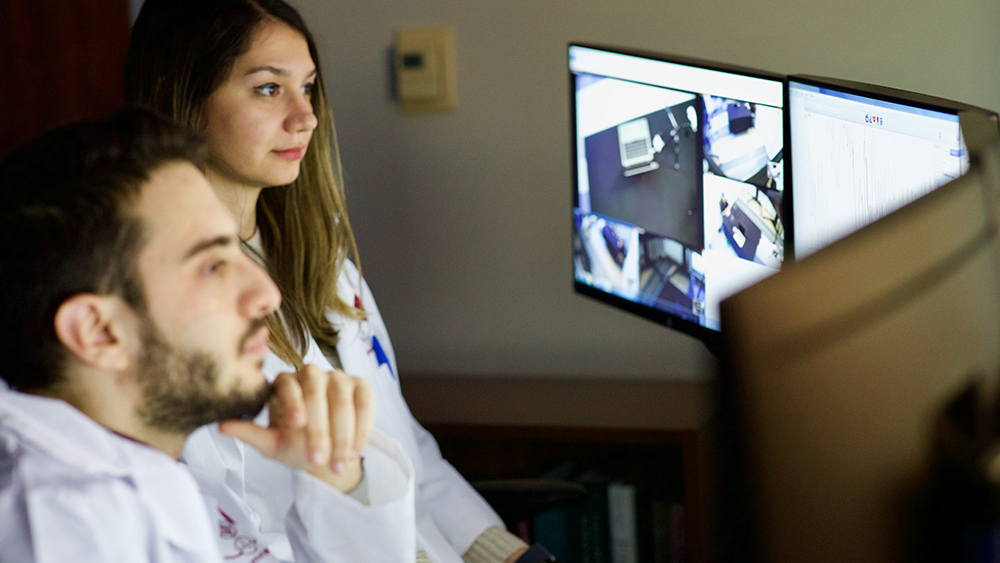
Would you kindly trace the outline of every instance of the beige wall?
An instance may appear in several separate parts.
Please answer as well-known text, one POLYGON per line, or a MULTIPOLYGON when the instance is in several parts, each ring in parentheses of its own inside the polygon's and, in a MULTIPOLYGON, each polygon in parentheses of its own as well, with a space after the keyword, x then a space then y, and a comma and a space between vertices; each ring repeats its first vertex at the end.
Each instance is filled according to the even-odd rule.
POLYGON ((934 2, 891 0, 804 1, 770 0, 725 1, 607 0, 494 1, 294 0, 316 35, 341 139, 351 212, 366 273, 390 329, 402 372, 485 375, 534 375, 681 379, 706 379, 715 367, 711 356, 698 341, 572 293, 570 257, 570 170, 566 44, 571 40, 604 43, 714 59, 785 73, 810 73, 878 83, 1000 109, 1000 2, 989 0, 934 2), (412 117, 401 114, 390 97, 389 50, 397 26, 448 25, 456 31, 460 109, 450 114, 412 117))

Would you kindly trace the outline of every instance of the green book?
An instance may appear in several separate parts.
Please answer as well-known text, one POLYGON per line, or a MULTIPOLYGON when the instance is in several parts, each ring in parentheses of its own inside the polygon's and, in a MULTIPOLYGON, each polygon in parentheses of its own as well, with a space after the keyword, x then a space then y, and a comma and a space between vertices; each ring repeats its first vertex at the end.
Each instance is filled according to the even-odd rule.
POLYGON ((559 507, 536 515, 532 521, 534 541, 542 545, 556 557, 557 561, 567 563, 571 562, 568 539, 568 507, 559 507))
POLYGON ((588 490, 588 494, 585 500, 571 508, 570 537, 571 545, 578 547, 577 558, 571 560, 580 563, 611 563, 610 556, 610 540, 607 487, 607 483, 583 483, 588 490))

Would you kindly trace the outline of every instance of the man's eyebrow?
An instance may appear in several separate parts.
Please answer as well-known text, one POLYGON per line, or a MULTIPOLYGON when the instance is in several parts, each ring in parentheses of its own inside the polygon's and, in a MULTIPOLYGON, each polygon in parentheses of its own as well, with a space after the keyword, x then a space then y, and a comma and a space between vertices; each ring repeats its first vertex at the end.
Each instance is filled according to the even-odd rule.
POLYGON ((189 259, 209 249, 217 247, 223 247, 230 246, 234 241, 234 237, 229 235, 221 235, 216 237, 199 242, 189 249, 185 254, 184 259, 189 259))
MULTIPOLYGON (((260 72, 268 72, 280 76, 287 76, 291 74, 289 70, 269 65, 262 65, 264 66, 255 67, 247 71, 246 75, 248 76, 260 72)), ((307 78, 317 74, 317 70, 313 69, 307 76, 307 78)))

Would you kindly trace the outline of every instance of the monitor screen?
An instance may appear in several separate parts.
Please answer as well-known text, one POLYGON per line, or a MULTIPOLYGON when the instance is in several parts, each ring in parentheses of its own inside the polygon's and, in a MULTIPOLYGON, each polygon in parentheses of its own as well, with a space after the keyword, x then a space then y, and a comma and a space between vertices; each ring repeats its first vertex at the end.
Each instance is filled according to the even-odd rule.
POLYGON ((575 286, 577 291, 707 340, 719 337, 719 304, 724 298, 779 270, 784 259, 784 96, 782 76, 708 62, 575 44, 569 46, 569 61, 574 159, 573 253, 575 286))
POLYGON ((892 89, 834 79, 793 75, 788 78, 788 101, 790 177, 796 188, 788 199, 792 219, 788 222, 790 258, 800 259, 892 212, 965 173, 970 164, 959 124, 958 112, 971 107, 949 101, 892 89))

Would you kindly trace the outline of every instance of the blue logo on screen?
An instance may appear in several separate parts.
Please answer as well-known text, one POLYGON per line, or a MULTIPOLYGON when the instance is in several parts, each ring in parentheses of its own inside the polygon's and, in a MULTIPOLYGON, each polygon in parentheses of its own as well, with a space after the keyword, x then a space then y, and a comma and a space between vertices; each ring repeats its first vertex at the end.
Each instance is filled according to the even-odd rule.
POLYGON ((883 125, 883 119, 882 117, 870 114, 865 114, 865 122, 871 124, 879 125, 879 126, 883 125))

